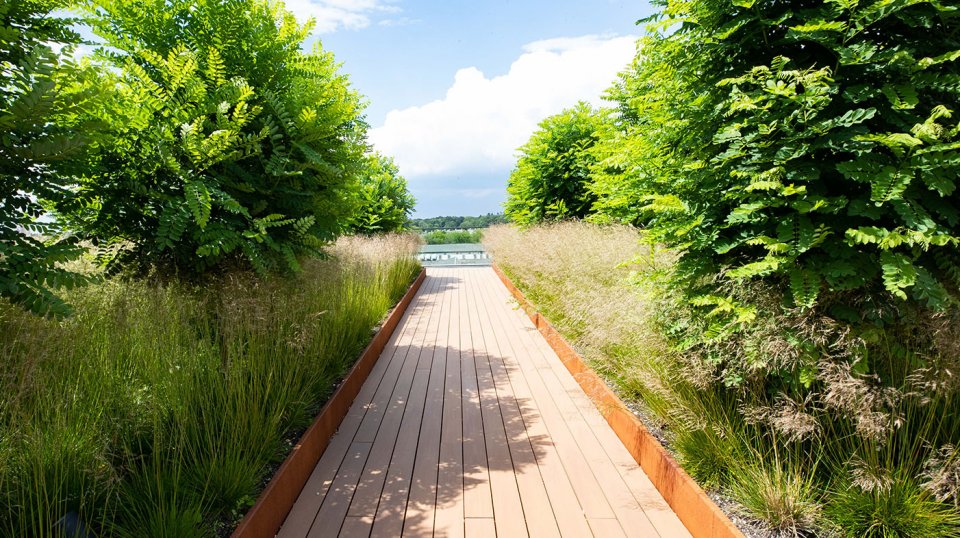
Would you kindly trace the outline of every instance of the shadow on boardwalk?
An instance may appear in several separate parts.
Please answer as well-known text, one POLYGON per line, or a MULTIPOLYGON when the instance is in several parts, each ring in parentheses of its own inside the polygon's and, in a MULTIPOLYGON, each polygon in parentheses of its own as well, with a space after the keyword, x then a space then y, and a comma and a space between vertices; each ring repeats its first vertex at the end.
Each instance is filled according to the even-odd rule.
POLYGON ((659 535, 682 535, 685 531, 539 334, 508 304, 509 296, 490 268, 433 268, 316 468, 280 532, 280 536, 520 536, 659 535))

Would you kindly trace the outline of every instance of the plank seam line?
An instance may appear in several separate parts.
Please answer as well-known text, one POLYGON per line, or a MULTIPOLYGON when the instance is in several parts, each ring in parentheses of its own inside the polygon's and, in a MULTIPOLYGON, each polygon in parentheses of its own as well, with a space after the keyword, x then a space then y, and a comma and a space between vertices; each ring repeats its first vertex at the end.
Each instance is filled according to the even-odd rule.
MULTIPOLYGON (((354 496, 366 469, 366 464, 369 460, 376 438, 376 433, 374 436, 374 440, 370 442, 371 448, 367 453, 364 459, 364 464, 360 471, 357 484, 350 494, 350 497, 347 501, 347 511, 344 516, 344 521, 340 521, 341 529, 343 523, 349 515, 349 507, 353 500, 354 496)), ((431 282, 429 286, 423 286, 423 295, 416 298, 418 301, 418 305, 426 310, 426 306, 428 303, 426 298, 430 295, 430 291, 437 285, 431 282)), ((338 466, 337 471, 334 475, 334 481, 340 474, 340 470, 347 459, 346 456, 349 452, 349 448, 354 445, 361 426, 358 426, 357 430, 353 435, 343 458, 338 466)), ((330 489, 328 489, 321 504, 318 508, 310 527, 311 532, 317 524, 317 519, 324 506, 329 498, 330 489)), ((424 318, 423 312, 417 312, 418 316, 417 323, 412 332, 414 338, 416 337, 417 329, 424 318)), ((409 354, 409 349, 404 354, 404 358, 400 365, 401 369, 409 354)), ((382 418, 377 427, 377 435, 383 423, 382 418)), ((396 379, 394 382, 394 388, 399 379, 399 371, 396 379)), ((364 410, 364 418, 369 411, 369 408, 364 410)), ((419 291, 417 295, 421 295, 419 291)))
MULTIPOLYGON (((402 431, 403 425, 403 418, 410 403, 411 396, 416 382, 418 367, 424 351, 424 347, 427 342, 427 338, 435 316, 442 317, 441 308, 438 307, 438 302, 435 295, 439 291, 441 291, 441 279, 437 278, 434 295, 430 303, 430 313, 423 334, 417 357, 417 363, 413 368, 413 376, 409 390, 403 404, 403 413, 400 413, 400 423, 397 436, 394 440, 393 447, 390 458, 381 488, 381 493, 378 497, 377 506, 374 512, 372 529, 376 527, 377 517, 379 513, 380 505, 383 500, 383 488, 387 486, 387 481, 390 476, 390 472, 394 465, 394 456, 396 452, 397 442, 402 431)), ((403 506, 404 519, 406 514, 406 505, 410 492, 413 472, 411 467, 411 476, 407 486, 407 495, 404 499, 403 506)), ((418 425, 422 425, 423 418, 423 410, 421 409, 418 425)), ((417 447, 419 446, 420 434, 420 430, 418 427, 417 440, 417 447)), ((433 367, 431 354, 431 369, 433 367)), ((403 525, 403 520, 401 520, 401 530, 403 525)), ((382 418, 379 426, 383 425, 382 418)), ((439 306, 442 307, 442 302, 439 302, 439 306)), ((423 390, 428 391, 428 386, 423 390)))
MULTIPOLYGON (((567 387, 563 387, 564 383, 560 376, 570 375, 570 379, 575 385, 577 381, 565 368, 556 353, 552 351, 544 338, 537 333, 537 335, 531 334, 527 341, 533 346, 534 352, 541 356, 544 360, 554 364, 548 372, 558 379, 557 381, 564 390, 562 394, 555 394, 550 390, 550 397, 560 409, 559 399, 565 398, 567 387)), ((583 421, 588 434, 601 449, 600 460, 599 464, 607 463, 616 473, 617 478, 631 497, 642 506, 642 499, 638 498, 628 485, 627 480, 619 470, 617 463, 610 455, 605 444, 589 421, 585 410, 575 402, 572 396, 567 396, 576 413, 583 421)), ((574 435, 573 437, 586 460, 587 451, 585 447, 586 440, 574 435)), ((612 511, 616 514, 614 499, 610 498, 607 488, 601 488, 612 511)), ((656 528, 645 509, 640 509, 651 528, 656 528)), ((545 373, 537 369, 536 374, 546 386, 545 373)), ((515 313, 526 326, 530 320, 520 313, 515 313)), ((594 405, 580 386, 576 385, 576 389, 583 393, 591 405, 594 405)), ((618 515, 611 519, 616 519, 621 525, 625 524, 618 515)), ((510 296, 508 292, 503 298, 509 300, 510 296)), ((537 327, 528 327, 535 331, 537 327)), ((593 518, 597 519, 609 519, 611 518, 593 518)), ((591 470, 593 466, 588 463, 591 470)), ((609 427, 605 422, 604 426, 609 427)))
MULTIPOLYGON (((504 341, 506 347, 510 349, 513 360, 517 362, 517 366, 516 375, 526 380, 527 376, 520 365, 521 355, 521 350, 512 339, 506 338, 504 341)), ((585 513, 582 502, 576 494, 576 489, 574 486, 567 467, 564 463, 564 458, 561 458, 558 451, 558 463, 567 481, 570 485, 574 494, 574 500, 580 510, 584 515, 584 521, 586 521, 585 513)), ((493 320, 496 319, 496 324, 505 332, 510 330, 508 313, 496 308, 492 308, 496 315, 491 315, 491 326, 493 326, 493 320)), ((541 415, 541 420, 543 428, 552 440, 553 436, 549 427, 542 417, 541 406, 536 397, 531 391, 530 398, 538 410, 538 415, 541 415)), ((533 450, 533 444, 529 441, 542 480, 543 474, 543 470, 541 467, 543 464, 542 458, 537 455, 536 450, 533 450)), ((497 299, 494 287, 486 285, 484 295, 487 299, 497 299)), ((557 517, 556 511, 560 508, 555 506, 555 499, 548 494, 547 498, 556 521, 557 517)), ((529 417, 524 418, 521 412, 525 432, 529 426, 527 423, 529 417)), ((514 382, 514 376, 509 375, 508 370, 508 379, 512 387, 514 382)), ((518 335, 518 343, 523 341, 522 335, 518 335)), ((488 315, 492 313, 488 307, 488 315)), ((519 344, 526 349, 525 344, 519 344)))
MULTIPOLYGON (((524 525, 529 536, 530 531, 526 511, 519 493, 519 482, 517 478, 517 466, 513 452, 509 446, 509 435, 504 416, 502 403, 500 397, 500 392, 497 388, 493 369, 490 363, 493 360, 501 360, 502 352, 499 345, 499 341, 495 330, 490 330, 491 341, 489 342, 484 328, 483 317, 481 313, 481 305, 483 305, 483 312, 486 316, 489 329, 493 329, 487 302, 482 300, 482 296, 475 282, 469 286, 474 300, 479 329, 484 342, 484 349, 489 349, 495 344, 498 356, 493 358, 488 351, 483 351, 486 358, 487 368, 490 372, 493 391, 495 395, 501 425, 503 428, 507 445, 507 453, 510 459, 510 467, 513 472, 514 484, 517 488, 519 497, 521 501, 520 508, 524 518, 524 525)), ((526 439, 529 443, 529 435, 524 424, 524 431, 526 439)), ((494 503, 494 516, 496 516, 496 507, 494 503)), ((488 468, 489 466, 489 454, 488 456, 488 468)))

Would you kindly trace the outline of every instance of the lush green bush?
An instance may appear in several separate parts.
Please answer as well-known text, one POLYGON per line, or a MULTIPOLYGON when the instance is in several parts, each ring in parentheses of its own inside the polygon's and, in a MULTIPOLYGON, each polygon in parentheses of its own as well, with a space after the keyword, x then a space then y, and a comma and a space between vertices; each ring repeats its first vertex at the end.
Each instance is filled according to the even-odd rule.
MULTIPOLYGON (((749 334, 732 336, 708 349, 677 347, 674 333, 663 334, 663 328, 710 322, 683 301, 668 278, 675 253, 645 245, 644 232, 626 226, 593 226, 579 221, 518 229, 502 226, 487 229, 483 243, 504 271, 622 397, 634 400, 648 427, 668 440, 667 445, 687 472, 705 487, 722 492, 742 504, 739 513, 757 519, 775 536, 956 536, 960 531, 960 452, 957 448, 960 437, 960 382, 955 375, 960 357, 960 314, 942 312, 857 334, 813 309, 783 309, 780 300, 768 303, 749 334), (730 363, 744 366, 735 380, 730 363)), ((761 303, 778 295, 768 287, 751 286, 752 295, 741 299, 761 303)))
POLYGON ((406 227, 410 213, 412 212, 416 202, 408 190, 406 180, 399 174, 399 170, 393 160, 378 153, 366 155, 364 167, 360 174, 359 208, 351 223, 350 230, 358 233, 369 234, 401 231, 406 227))
POLYGON ((527 143, 520 148, 520 157, 508 183, 508 197, 505 207, 506 214, 511 221, 523 226, 547 220, 561 220, 569 218, 583 218, 590 212, 594 197, 588 187, 591 178, 590 171, 596 159, 590 150, 599 139, 606 121, 606 112, 593 110, 588 104, 580 102, 577 106, 543 121, 527 143))
POLYGON ((65 536, 56 523, 72 511, 96 536, 165 537, 225 536, 253 502, 276 462, 290 449, 289 439, 306 427, 370 338, 371 330, 408 286, 419 268, 413 255, 418 243, 413 235, 371 238, 343 238, 330 248, 331 258, 305 260, 303 272, 292 278, 235 272, 209 278, 203 285, 169 280, 162 283, 114 278, 66 293, 77 312, 69 319, 53 321, 30 315, 2 300, 0 306, 0 537, 65 536))
MULTIPOLYGON (((878 290, 940 308, 955 300, 960 277, 960 210, 956 185, 960 163, 960 127, 954 114, 960 113, 960 9, 940 2, 834 1, 813 4, 756 0, 674 2, 666 0, 635 62, 611 94, 619 101, 621 129, 611 146, 599 149, 597 209, 616 219, 644 222, 654 233, 654 239, 682 249, 678 270, 715 316, 732 311, 723 298, 706 294, 716 287, 698 288, 699 278, 719 274, 734 281, 759 277, 788 286, 795 305, 811 306, 827 292, 833 299, 852 289, 876 296, 878 290)), ((741 321, 752 317, 741 310, 741 321)))
POLYGON ((297 269, 297 255, 315 252, 345 228, 355 208, 356 172, 362 160, 365 125, 360 119, 361 103, 328 51, 303 52, 302 45, 312 25, 301 26, 281 4, 260 0, 221 2, 148 0, 91 1, 86 4, 90 24, 107 46, 101 52, 121 73, 104 72, 102 76, 120 88, 111 108, 98 117, 109 125, 109 135, 76 179, 76 188, 56 206, 62 218, 98 242, 126 245, 121 260, 198 272, 241 257, 259 271, 277 268, 297 269))
POLYGON ((424 241, 428 244, 452 244, 475 243, 480 243, 482 236, 482 230, 476 230, 470 231, 466 230, 434 230, 423 235, 424 241))
POLYGON ((78 257, 82 251, 74 238, 64 237, 59 227, 41 218, 45 213, 38 198, 56 197, 70 182, 65 177, 72 159, 82 152, 96 134, 96 126, 79 118, 78 112, 93 105, 102 94, 90 67, 70 58, 79 37, 69 29, 70 21, 52 16, 54 10, 64 7, 65 2, 58 0, 11 0, 0 5, 0 71, 4 80, 0 84, 0 296, 8 298, 37 313, 67 314, 70 308, 53 293, 56 288, 71 287, 84 281, 83 277, 63 269, 59 264, 78 257), (62 47, 57 53, 52 49, 54 45, 62 47))

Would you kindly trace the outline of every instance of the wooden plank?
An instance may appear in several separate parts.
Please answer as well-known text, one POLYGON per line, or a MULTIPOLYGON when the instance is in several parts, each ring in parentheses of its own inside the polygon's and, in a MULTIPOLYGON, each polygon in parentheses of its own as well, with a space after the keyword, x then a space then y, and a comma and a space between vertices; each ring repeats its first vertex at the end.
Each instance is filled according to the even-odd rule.
MULTIPOLYGON (((589 519, 588 521, 594 536, 600 538, 616 538, 621 537, 626 538, 626 534, 617 519, 589 519)), ((644 537, 653 536, 640 531, 631 529, 630 536, 644 537)))
POLYGON ((442 427, 447 355, 448 350, 451 320, 451 304, 455 298, 451 288, 452 276, 445 272, 440 272, 437 277, 440 281, 443 291, 441 313, 435 338, 426 396, 420 429, 419 441, 416 448, 409 493, 403 523, 403 534, 409 536, 429 536, 433 535, 437 498, 437 488, 441 431, 442 427))
POLYGON ((446 356, 444 394, 439 462, 434 536, 439 537, 460 538, 464 536, 463 437, 462 421, 461 364, 461 303, 463 299, 463 273, 459 271, 449 273, 456 290, 452 293, 449 330, 446 356))
MULTIPOLYGON (((616 435, 584 392, 562 364, 557 363, 554 372, 582 416, 596 437, 599 447, 607 456, 629 491, 633 499, 653 526, 656 532, 663 536, 688 537, 689 533, 646 475, 640 468, 616 435)), ((641 529, 645 527, 630 522, 631 517, 624 517, 618 511, 618 516, 625 529, 641 529)), ((628 503, 631 499, 619 492, 615 498, 609 497, 609 490, 605 489, 612 504, 617 502, 628 503)), ((612 477, 609 483, 616 482, 612 477)), ((550 351, 548 346, 543 352, 550 351)))
POLYGON ((664 449, 639 420, 583 361, 579 356, 543 317, 539 315, 501 270, 494 265, 494 271, 531 317, 552 348, 563 360, 565 366, 577 377, 577 381, 602 413, 604 418, 633 458, 641 467, 683 524, 693 536, 716 538, 744 538, 742 533, 664 449))
POLYGON ((307 536, 312 538, 338 535, 349 506, 350 500, 356 487, 357 481, 371 447, 370 443, 353 443, 350 448, 346 458, 323 503, 307 536))
MULTIPOLYGON (((536 371, 547 388, 596 478, 603 486, 602 491, 618 519, 624 528, 645 536, 654 536, 658 533, 626 482, 618 467, 611 459, 597 437, 598 432, 610 434, 605 439, 610 443, 610 436, 615 445, 619 445, 627 456, 621 444, 576 382, 543 338, 532 336, 528 342, 536 349, 531 352, 539 353, 551 368, 536 371)), ((526 319, 521 315, 517 318, 522 322, 526 319)))
POLYGON ((465 522, 466 538, 492 538, 497 537, 495 523, 493 518, 467 518, 465 522))
MULTIPOLYGON (((606 519, 616 517, 605 497, 603 491, 574 437, 567 422, 568 417, 562 413, 548 387, 539 374, 540 370, 529 360, 519 360, 520 368, 535 399, 562 461, 584 513, 587 518, 606 519)), ((514 352, 525 358, 542 357, 536 348, 535 339, 541 337, 535 332, 515 330, 522 325, 523 317, 517 312, 506 312, 505 302, 502 308, 490 307, 495 311, 500 310, 509 315, 504 321, 506 325, 502 332, 510 336, 514 347, 514 352), (508 330, 512 326, 514 330, 508 330)), ((490 279, 483 279, 491 299, 500 295, 490 279)))
MULTIPOLYGON (((392 452, 376 511, 371 536, 393 538, 402 534, 407 503, 413 469, 419 446, 419 439, 424 417, 424 408, 429 383, 435 378, 432 373, 439 329, 446 313, 443 308, 442 299, 448 294, 442 279, 438 278, 440 285, 434 301, 434 311, 424 332, 424 338, 419 350, 419 358, 409 396, 399 421, 399 431, 392 452)), ((430 528, 432 535, 432 522, 430 528)))
MULTIPOLYGON (((389 404, 378 420, 372 449, 348 513, 351 516, 375 516, 390 462, 398 436, 403 415, 409 399, 427 330, 438 309, 434 308, 438 283, 437 279, 432 279, 426 302, 430 306, 428 315, 424 316, 425 323, 418 324, 413 342, 408 348, 396 385, 390 396, 389 404)), ((362 430, 357 433, 357 439, 369 439, 361 434, 362 430)), ((364 423, 371 415, 369 410, 364 423)))
MULTIPOLYGON (((504 363, 507 346, 500 346, 501 337, 494 328, 489 311, 489 305, 480 288, 483 284, 476 282, 480 276, 471 275, 472 300, 478 307, 478 315, 481 331, 484 336, 489 358, 488 362, 499 402, 524 517, 529 535, 537 537, 559 537, 560 533, 539 466, 531 444, 521 411, 521 406, 504 363)), ((498 520, 501 512, 497 512, 498 520)))
MULTIPOLYGON (((439 282, 434 276, 428 276, 428 280, 425 284, 425 289, 420 304, 423 310, 419 316, 409 339, 405 340, 398 346, 396 353, 407 359, 412 353, 418 361, 418 348, 424 337, 423 327, 428 324, 430 319, 435 313, 434 307, 439 286, 439 282)), ((364 442, 374 442, 378 431, 383 421, 383 416, 393 401, 392 387, 385 387, 386 390, 378 390, 376 395, 367 409, 362 423, 356 435, 358 440, 364 442)))
POLYGON ((471 334, 477 350, 475 354, 478 384, 490 482, 497 535, 516 537, 527 536, 526 522, 518 488, 516 476, 506 433, 499 400, 490 365, 490 354, 491 344, 487 342, 480 320, 480 312, 483 305, 475 290, 476 277, 472 275, 466 281, 466 286, 469 291, 467 303, 472 306, 468 312, 471 334))
MULTIPOLYGON (((569 394, 563 390, 556 371, 538 370, 539 374, 553 397, 582 453, 598 482, 603 485, 602 490, 616 517, 624 527, 645 536, 656 536, 658 533, 633 495, 620 473, 596 438, 593 430, 580 413, 569 394)), ((570 376, 565 370, 562 374, 570 376)), ((586 398, 581 391, 580 396, 586 398)))
POLYGON ((587 523, 584 512, 562 460, 562 456, 545 422, 540 408, 520 365, 529 359, 525 356, 519 356, 517 351, 521 348, 516 324, 508 321, 506 302, 499 300, 495 290, 486 284, 480 288, 494 327, 494 334, 502 338, 500 346, 504 367, 519 402, 524 402, 520 407, 531 445, 537 460, 559 530, 562 536, 589 536, 591 532, 587 523))
MULTIPOLYGON (((461 344, 463 348, 461 354, 463 437, 464 493, 464 515, 468 518, 492 518, 494 514, 492 502, 482 416, 475 357, 477 344, 470 330, 469 319, 461 315, 461 320, 467 319, 466 323, 461 322, 461 344)), ((461 303, 462 308, 468 308, 468 299, 464 296, 461 303)))
MULTIPOLYGON (((418 294, 412 301, 386 346, 370 375, 355 399, 343 421, 324 452, 286 518, 277 535, 281 538, 305 536, 309 530, 328 490, 346 456, 370 400, 382 384, 392 386, 396 378, 396 371, 402 363, 402 354, 397 353, 398 347, 405 341, 412 337, 419 319, 427 312, 422 301, 423 294, 418 294)), ((423 283, 423 290, 427 289, 429 284, 423 283)))
POLYGON ((339 538, 368 538, 372 527, 373 518, 364 516, 366 517, 347 517, 344 522, 339 534, 339 538))
MULTIPOLYGON (((587 518, 603 519, 617 516, 612 505, 619 505, 624 492, 634 505, 630 492, 611 465, 599 478, 595 473, 602 463, 595 460, 595 443, 584 450, 580 443, 586 443, 594 436, 555 377, 552 364, 539 345, 542 339, 538 333, 532 331, 528 321, 521 313, 513 311, 507 319, 516 326, 524 326, 528 331, 516 331, 518 343, 526 357, 539 358, 539 364, 547 364, 548 368, 536 368, 531 361, 525 361, 521 366, 547 422, 547 427, 555 438, 562 455, 564 463, 587 518), (617 503, 609 503, 606 493, 609 487, 617 492, 617 503), (605 482, 612 477, 618 480, 620 484, 605 482)), ((492 272, 480 277, 496 291, 497 282, 493 278, 492 272)), ((501 284, 499 295, 504 302, 507 298, 506 291, 501 284)), ((637 506, 644 524, 651 526, 637 506)), ((601 457, 606 459, 601 451, 601 457)))

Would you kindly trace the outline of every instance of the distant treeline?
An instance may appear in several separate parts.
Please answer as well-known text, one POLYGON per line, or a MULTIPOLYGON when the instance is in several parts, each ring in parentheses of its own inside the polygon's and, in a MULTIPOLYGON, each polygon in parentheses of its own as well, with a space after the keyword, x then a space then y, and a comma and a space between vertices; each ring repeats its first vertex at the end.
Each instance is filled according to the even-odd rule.
POLYGON ((507 223, 507 219, 503 213, 490 213, 480 216, 445 216, 422 219, 410 219, 410 227, 415 230, 450 229, 466 229, 483 228, 495 224, 507 223))
POLYGON ((480 230, 467 231, 463 230, 436 230, 425 233, 422 237, 427 244, 452 244, 477 243, 481 243, 482 233, 480 230))

